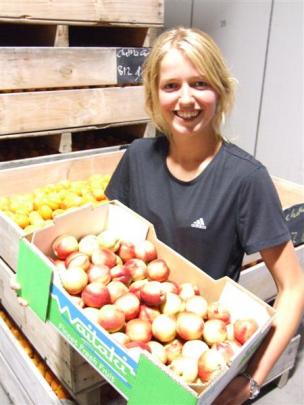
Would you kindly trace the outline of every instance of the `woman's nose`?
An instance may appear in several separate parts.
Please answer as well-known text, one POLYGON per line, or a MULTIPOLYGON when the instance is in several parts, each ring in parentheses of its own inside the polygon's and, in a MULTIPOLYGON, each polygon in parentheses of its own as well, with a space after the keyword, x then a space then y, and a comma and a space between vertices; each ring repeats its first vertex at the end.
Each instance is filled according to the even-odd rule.
POLYGON ((179 101, 184 104, 188 104, 193 102, 193 98, 191 88, 188 84, 186 84, 181 87, 180 97, 179 101))

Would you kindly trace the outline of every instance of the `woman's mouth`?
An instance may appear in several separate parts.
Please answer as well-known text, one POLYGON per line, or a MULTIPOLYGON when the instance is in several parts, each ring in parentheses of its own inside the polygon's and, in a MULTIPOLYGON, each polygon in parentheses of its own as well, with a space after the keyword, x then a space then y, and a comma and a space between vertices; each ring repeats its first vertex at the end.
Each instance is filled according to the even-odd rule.
POLYGON ((174 114, 180 118, 182 118, 184 120, 192 120, 196 118, 200 115, 201 111, 202 110, 196 110, 194 111, 174 111, 174 114))

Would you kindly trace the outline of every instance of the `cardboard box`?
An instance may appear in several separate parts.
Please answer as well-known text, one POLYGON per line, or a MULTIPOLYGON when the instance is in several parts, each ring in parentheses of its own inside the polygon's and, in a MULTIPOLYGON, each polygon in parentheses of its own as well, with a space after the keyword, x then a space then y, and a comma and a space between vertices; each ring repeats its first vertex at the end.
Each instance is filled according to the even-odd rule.
POLYGON ((17 275, 22 287, 21 295, 28 300, 30 306, 42 320, 50 322, 67 341, 111 384, 132 404, 154 404, 158 403, 171 405, 178 404, 211 404, 218 394, 246 363, 263 339, 271 325, 274 310, 261 300, 227 277, 215 281, 201 270, 157 239, 154 228, 150 223, 121 204, 114 201, 98 207, 85 206, 76 211, 65 214, 55 219, 55 224, 36 232, 31 242, 24 238, 20 242, 17 275), (119 237, 136 242, 147 238, 155 244, 159 256, 166 260, 171 270, 170 278, 179 283, 190 281, 198 285, 201 293, 210 302, 219 300, 230 309, 234 319, 244 316, 254 317, 259 322, 259 329, 251 339, 246 342, 230 366, 219 375, 202 393, 196 392, 197 386, 192 388, 177 377, 166 367, 153 360, 149 354, 142 352, 139 357, 133 355, 111 338, 110 334, 87 319, 82 309, 74 305, 69 296, 62 288, 57 274, 53 272, 53 265, 47 256, 51 254, 51 242, 60 234, 69 233, 79 237, 89 233, 98 233, 106 228, 115 229, 119 237), (157 380, 157 389, 154 388, 157 380))

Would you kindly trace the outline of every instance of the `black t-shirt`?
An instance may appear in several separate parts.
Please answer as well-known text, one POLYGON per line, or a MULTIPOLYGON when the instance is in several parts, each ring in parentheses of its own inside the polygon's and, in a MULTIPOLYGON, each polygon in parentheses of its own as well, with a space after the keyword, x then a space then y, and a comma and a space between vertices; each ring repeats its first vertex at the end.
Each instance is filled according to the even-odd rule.
POLYGON ((109 199, 117 199, 148 220, 154 225, 158 238, 195 264, 216 280, 226 275, 238 281, 244 251, 248 254, 278 245, 290 239, 290 235, 284 219, 281 204, 271 179, 265 167, 249 154, 233 144, 224 142, 220 150, 202 173, 193 180, 185 182, 177 179, 169 172, 166 163, 168 148, 168 140, 163 136, 137 140, 129 146, 112 177, 105 193, 109 199))

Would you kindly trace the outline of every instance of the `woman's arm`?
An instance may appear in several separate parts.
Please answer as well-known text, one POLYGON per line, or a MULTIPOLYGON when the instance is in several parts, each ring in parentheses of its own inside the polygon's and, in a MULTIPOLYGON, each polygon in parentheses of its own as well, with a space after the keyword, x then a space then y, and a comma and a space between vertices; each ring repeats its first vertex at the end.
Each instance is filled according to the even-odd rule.
MULTIPOLYGON (((246 370, 261 386, 274 365, 296 332, 304 312, 304 274, 297 259, 294 248, 290 241, 287 243, 261 251, 261 255, 273 277, 277 287, 278 293, 274 305, 276 312, 271 330, 262 344, 249 363, 246 370)), ((237 376, 220 395, 214 403, 223 405, 227 404, 232 405, 236 405, 241 404, 247 400, 249 396, 249 385, 248 380, 241 376, 237 376)))

